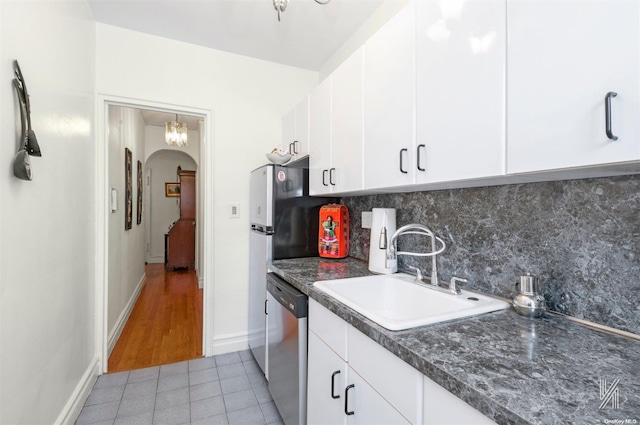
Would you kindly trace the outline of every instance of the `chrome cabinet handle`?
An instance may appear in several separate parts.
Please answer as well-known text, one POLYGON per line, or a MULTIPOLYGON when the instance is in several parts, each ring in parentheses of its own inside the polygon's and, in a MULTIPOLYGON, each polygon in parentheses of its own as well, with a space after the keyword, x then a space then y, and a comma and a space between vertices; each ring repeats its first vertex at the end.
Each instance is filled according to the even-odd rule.
POLYGON ((401 173, 405 174, 409 173, 403 168, 403 153, 408 151, 408 149, 404 148, 400 150, 399 167, 401 173))
POLYGON ((336 375, 342 373, 340 372, 342 371, 338 370, 334 372, 333 373, 331 377, 331 395, 332 399, 339 399, 340 397, 340 395, 335 395, 335 377, 336 375))
POLYGON ((293 142, 289 144, 289 154, 294 154, 294 144, 293 142))
POLYGON ((297 147, 299 142, 298 141, 294 141, 293 144, 293 152, 294 154, 298 154, 299 153, 297 147))
POLYGON ((336 185, 333 177, 336 170, 335 168, 331 168, 329 171, 329 183, 334 186, 336 185))
POLYGON ((326 175, 328 171, 326 169, 322 171, 322 182, 323 186, 329 187, 327 186, 329 186, 326 182, 326 175))
POLYGON ((605 98, 605 116, 606 130, 606 134, 609 139, 614 141, 618 139, 618 137, 614 135, 612 131, 611 116, 611 98, 616 97, 618 93, 614 92, 608 92, 605 98))
POLYGON ((354 383, 350 385, 345 388, 345 400, 344 411, 346 415, 351 416, 349 415, 354 415, 355 412, 353 411, 349 411, 348 408, 348 398, 349 390, 355 387, 354 383))
POLYGON ((422 167, 421 166, 421 148, 425 150, 426 153, 426 147, 424 144, 420 144, 417 148, 417 169, 420 171, 426 171, 426 169, 422 167))

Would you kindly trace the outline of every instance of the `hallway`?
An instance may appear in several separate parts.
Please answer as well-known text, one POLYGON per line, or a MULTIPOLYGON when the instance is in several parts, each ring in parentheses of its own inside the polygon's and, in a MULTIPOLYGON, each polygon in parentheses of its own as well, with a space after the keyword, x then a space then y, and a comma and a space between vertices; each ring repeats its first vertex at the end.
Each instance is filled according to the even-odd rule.
POLYGON ((108 373, 133 370, 194 359, 202 356, 203 292, 198 286, 195 271, 191 270, 165 271, 164 264, 147 264, 145 283, 131 314, 109 358, 108 365, 108 373))

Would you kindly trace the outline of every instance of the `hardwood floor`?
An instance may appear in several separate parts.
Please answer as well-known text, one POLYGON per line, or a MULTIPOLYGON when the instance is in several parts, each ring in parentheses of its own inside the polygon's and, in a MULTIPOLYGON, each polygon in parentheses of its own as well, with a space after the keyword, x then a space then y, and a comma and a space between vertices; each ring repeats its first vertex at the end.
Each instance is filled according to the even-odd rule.
POLYGON ((108 365, 108 373, 142 368, 202 357, 203 290, 198 287, 195 272, 191 270, 165 271, 164 264, 147 264, 146 269, 146 279, 142 290, 120 337, 109 358, 108 365))

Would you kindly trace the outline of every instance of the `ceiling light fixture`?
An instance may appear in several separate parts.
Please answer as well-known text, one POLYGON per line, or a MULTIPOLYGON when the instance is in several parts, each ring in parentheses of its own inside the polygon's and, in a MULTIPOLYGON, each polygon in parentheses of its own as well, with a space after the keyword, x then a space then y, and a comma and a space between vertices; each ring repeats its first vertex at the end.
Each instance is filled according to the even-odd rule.
MULTIPOLYGON (((288 5, 289 1, 290 0, 273 0, 273 4, 276 11, 277 11, 278 21, 282 20, 281 19, 281 13, 285 11, 288 5)), ((328 4, 331 0, 314 0, 315 2, 319 4, 324 5, 328 4)))
POLYGON ((165 139, 166 143, 170 146, 181 147, 186 147, 188 144, 188 131, 187 124, 178 122, 178 116, 176 113, 176 117, 175 121, 171 121, 166 123, 165 135, 165 139))

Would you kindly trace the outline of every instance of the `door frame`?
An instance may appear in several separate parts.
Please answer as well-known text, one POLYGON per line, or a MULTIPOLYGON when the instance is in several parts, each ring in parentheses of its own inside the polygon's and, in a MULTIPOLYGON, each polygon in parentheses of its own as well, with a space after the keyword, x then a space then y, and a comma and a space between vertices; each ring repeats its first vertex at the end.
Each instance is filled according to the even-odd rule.
MULTIPOLYGON (((202 230, 203 241, 202 258, 214 258, 213 253, 214 216, 205 211, 213 211, 214 189, 214 157, 213 140, 214 116, 213 110, 148 100, 135 99, 106 94, 98 94, 96 111, 95 186, 95 227, 95 250, 96 254, 95 267, 95 343, 99 366, 101 373, 107 372, 108 364, 108 293, 109 211, 110 207, 108 125, 109 105, 197 116, 204 118, 203 133, 200 138, 200 148, 199 181, 202 186, 201 196, 203 205, 202 230)), ((213 293, 213 267, 210 262, 202 261, 199 265, 199 277, 203 282, 203 326, 202 351, 204 356, 213 356, 213 299, 208 295, 213 293)))

